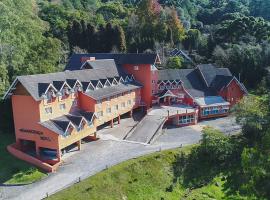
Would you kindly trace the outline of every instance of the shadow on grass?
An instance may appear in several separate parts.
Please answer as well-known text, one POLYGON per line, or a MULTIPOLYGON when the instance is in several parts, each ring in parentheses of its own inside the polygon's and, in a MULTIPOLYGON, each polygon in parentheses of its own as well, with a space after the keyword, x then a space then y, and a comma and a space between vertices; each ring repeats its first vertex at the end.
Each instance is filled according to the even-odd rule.
POLYGON ((44 176, 46 176, 45 175, 34 167, 27 163, 23 161, 18 159, 12 155, 7 151, 7 145, 11 144, 15 142, 15 138, 13 133, 8 134, 4 134, 0 132, 0 156, 1 160, 0 165, 0 182, 1 186, 9 184, 14 185, 29 183, 38 180, 44 176))
POLYGON ((207 185, 212 183, 216 177, 220 177, 224 184, 222 185, 224 194, 229 197, 237 194, 242 183, 243 183, 244 177, 242 176, 241 161, 242 143, 241 139, 232 137, 227 144, 231 145, 225 151, 221 153, 216 155, 212 155, 211 152, 204 148, 203 145, 195 146, 188 155, 183 153, 178 155, 173 164, 173 183, 167 189, 172 189, 178 182, 186 188, 190 190, 200 188, 207 185), (224 152, 227 152, 228 154, 224 156, 224 152))

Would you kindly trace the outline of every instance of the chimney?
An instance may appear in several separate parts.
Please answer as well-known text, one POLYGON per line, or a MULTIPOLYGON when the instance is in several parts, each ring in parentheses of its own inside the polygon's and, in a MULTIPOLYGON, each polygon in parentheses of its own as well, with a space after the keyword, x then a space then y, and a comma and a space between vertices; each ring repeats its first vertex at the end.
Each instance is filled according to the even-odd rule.
POLYGON ((88 61, 95 61, 95 57, 81 57, 80 61, 82 62, 80 63, 84 63, 88 61))

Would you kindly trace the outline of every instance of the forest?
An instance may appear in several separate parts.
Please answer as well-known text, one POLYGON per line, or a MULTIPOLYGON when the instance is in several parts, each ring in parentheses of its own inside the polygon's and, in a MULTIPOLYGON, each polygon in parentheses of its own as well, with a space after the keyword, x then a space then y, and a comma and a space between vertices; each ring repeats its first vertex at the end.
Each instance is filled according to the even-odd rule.
MULTIPOLYGON (((198 187, 211 181, 214 176, 221 173, 226 176, 233 197, 228 199, 270 199, 270 102, 269 92, 270 86, 270 0, 264 0, 29 0, 0 0, 0 95, 2 96, 15 78, 20 75, 54 72, 62 71, 71 53, 92 52, 118 52, 145 53, 156 52, 163 56, 161 68, 176 68, 195 67, 191 65, 185 65, 183 60, 178 57, 169 57, 169 53, 172 49, 176 48, 185 50, 196 64, 203 63, 214 63, 220 67, 228 67, 235 76, 247 87, 251 94, 234 108, 238 122, 243 126, 242 134, 238 137, 229 139, 218 134, 205 134, 202 142, 204 145, 194 149, 190 157, 180 157, 179 162, 185 167, 177 169, 189 173, 192 187, 198 187), (207 163, 205 170, 209 170, 208 177, 202 176, 194 165, 201 162, 207 163)), ((12 131, 11 117, 8 110, 7 102, 1 102, 0 109, 0 132, 12 131)))

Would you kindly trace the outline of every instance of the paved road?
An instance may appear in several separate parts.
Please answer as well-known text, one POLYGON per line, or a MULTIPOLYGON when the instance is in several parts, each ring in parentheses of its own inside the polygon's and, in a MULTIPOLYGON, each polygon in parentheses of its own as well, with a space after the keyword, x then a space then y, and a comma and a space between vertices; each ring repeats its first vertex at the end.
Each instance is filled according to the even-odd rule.
POLYGON ((126 140, 131 141, 142 143, 146 143, 145 144, 149 143, 152 138, 158 131, 158 130, 162 128, 162 126, 166 120, 166 117, 162 116, 152 115, 146 115, 143 119, 135 128, 126 139, 126 140))
MULTIPOLYGON (((210 125, 225 131, 228 135, 231 131, 237 131, 233 118, 223 118, 222 119, 207 121, 201 124, 190 127, 171 129, 164 130, 164 134, 151 145, 146 145, 126 142, 119 139, 115 140, 107 139, 109 140, 101 140, 91 143, 83 144, 81 152, 74 152, 65 157, 65 162, 56 173, 52 173, 45 179, 29 185, 23 186, 14 186, 10 187, 6 186, 0 186, 0 199, 37 200, 45 197, 46 193, 51 194, 56 192, 68 186, 77 181, 79 176, 83 179, 99 172, 106 168, 124 161, 130 159, 160 150, 175 148, 183 145, 187 145, 197 143, 201 137, 201 128, 206 125, 210 125), (234 129, 230 129, 230 127, 235 127, 234 129)), ((113 129, 105 129, 104 134, 108 136, 112 133, 111 137, 116 139, 118 134, 117 127, 113 129)), ((121 123, 133 124, 128 120, 124 122, 121 123)), ((127 132, 130 126, 126 124, 127 132)))

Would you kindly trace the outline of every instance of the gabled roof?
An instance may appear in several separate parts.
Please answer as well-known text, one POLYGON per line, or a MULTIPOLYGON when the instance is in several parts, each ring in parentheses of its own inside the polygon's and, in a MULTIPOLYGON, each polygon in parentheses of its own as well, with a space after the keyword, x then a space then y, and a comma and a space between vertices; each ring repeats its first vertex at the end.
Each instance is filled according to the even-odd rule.
POLYGON ((160 98, 161 98, 169 96, 171 97, 175 97, 177 96, 170 91, 171 90, 164 89, 164 90, 156 95, 160 98))
POLYGON ((73 112, 73 113, 52 119, 44 122, 40 122, 41 125, 56 133, 60 135, 64 135, 69 126, 78 127, 80 126, 82 121, 85 120, 88 122, 92 122, 95 115, 93 114, 95 113, 79 110, 77 110, 73 112))
POLYGON ((198 97, 207 96, 215 94, 215 92, 210 89, 206 87, 203 81, 200 77, 200 76, 196 71, 195 69, 167 69, 165 70, 159 70, 158 72, 160 81, 171 80, 171 79, 176 80, 180 80, 186 91, 193 97, 198 97))
MULTIPOLYGON (((71 56, 69 61, 65 69, 66 70, 76 70, 80 69, 83 63, 82 62, 82 58, 89 57, 87 58, 93 57, 97 60, 104 60, 100 62, 107 62, 106 60, 111 59, 115 60, 116 65, 131 64, 155 64, 156 62, 160 62, 160 60, 158 54, 141 54, 129 53, 125 54, 117 53, 92 53, 88 54, 74 54, 71 56)), ((96 66, 99 62, 100 61, 88 61, 92 67, 99 67, 97 66, 96 66)))
POLYGON ((54 73, 42 74, 30 75, 22 76, 18 76, 12 84, 8 91, 7 91, 4 97, 6 99, 19 82, 20 82, 30 95, 37 101, 42 100, 41 96, 47 91, 48 87, 53 87, 57 91, 54 85, 58 88, 58 90, 62 87, 65 82, 69 85, 68 82, 73 85, 76 79, 77 80, 82 83, 83 83, 84 90, 87 84, 84 82, 91 82, 95 88, 100 79, 105 79, 124 76, 127 74, 119 73, 118 67, 108 67, 110 68, 90 69, 83 70, 67 71, 54 73))
POLYGON ((198 65, 197 68, 199 71, 207 87, 215 87, 214 82, 214 81, 218 75, 220 78, 225 77, 232 77, 232 75, 228 68, 218 68, 212 64, 200 64, 202 65, 198 65))
MULTIPOLYGON (((217 68, 211 64, 204 64, 202 65, 198 65, 198 67, 194 69, 174 69, 158 70, 158 83, 167 82, 167 80, 181 80, 183 86, 187 93, 193 97, 215 96, 222 88, 227 86, 234 78, 228 68, 217 68)), ((248 92, 247 91, 244 86, 236 79, 239 83, 240 87, 242 88, 244 92, 248 92)))

